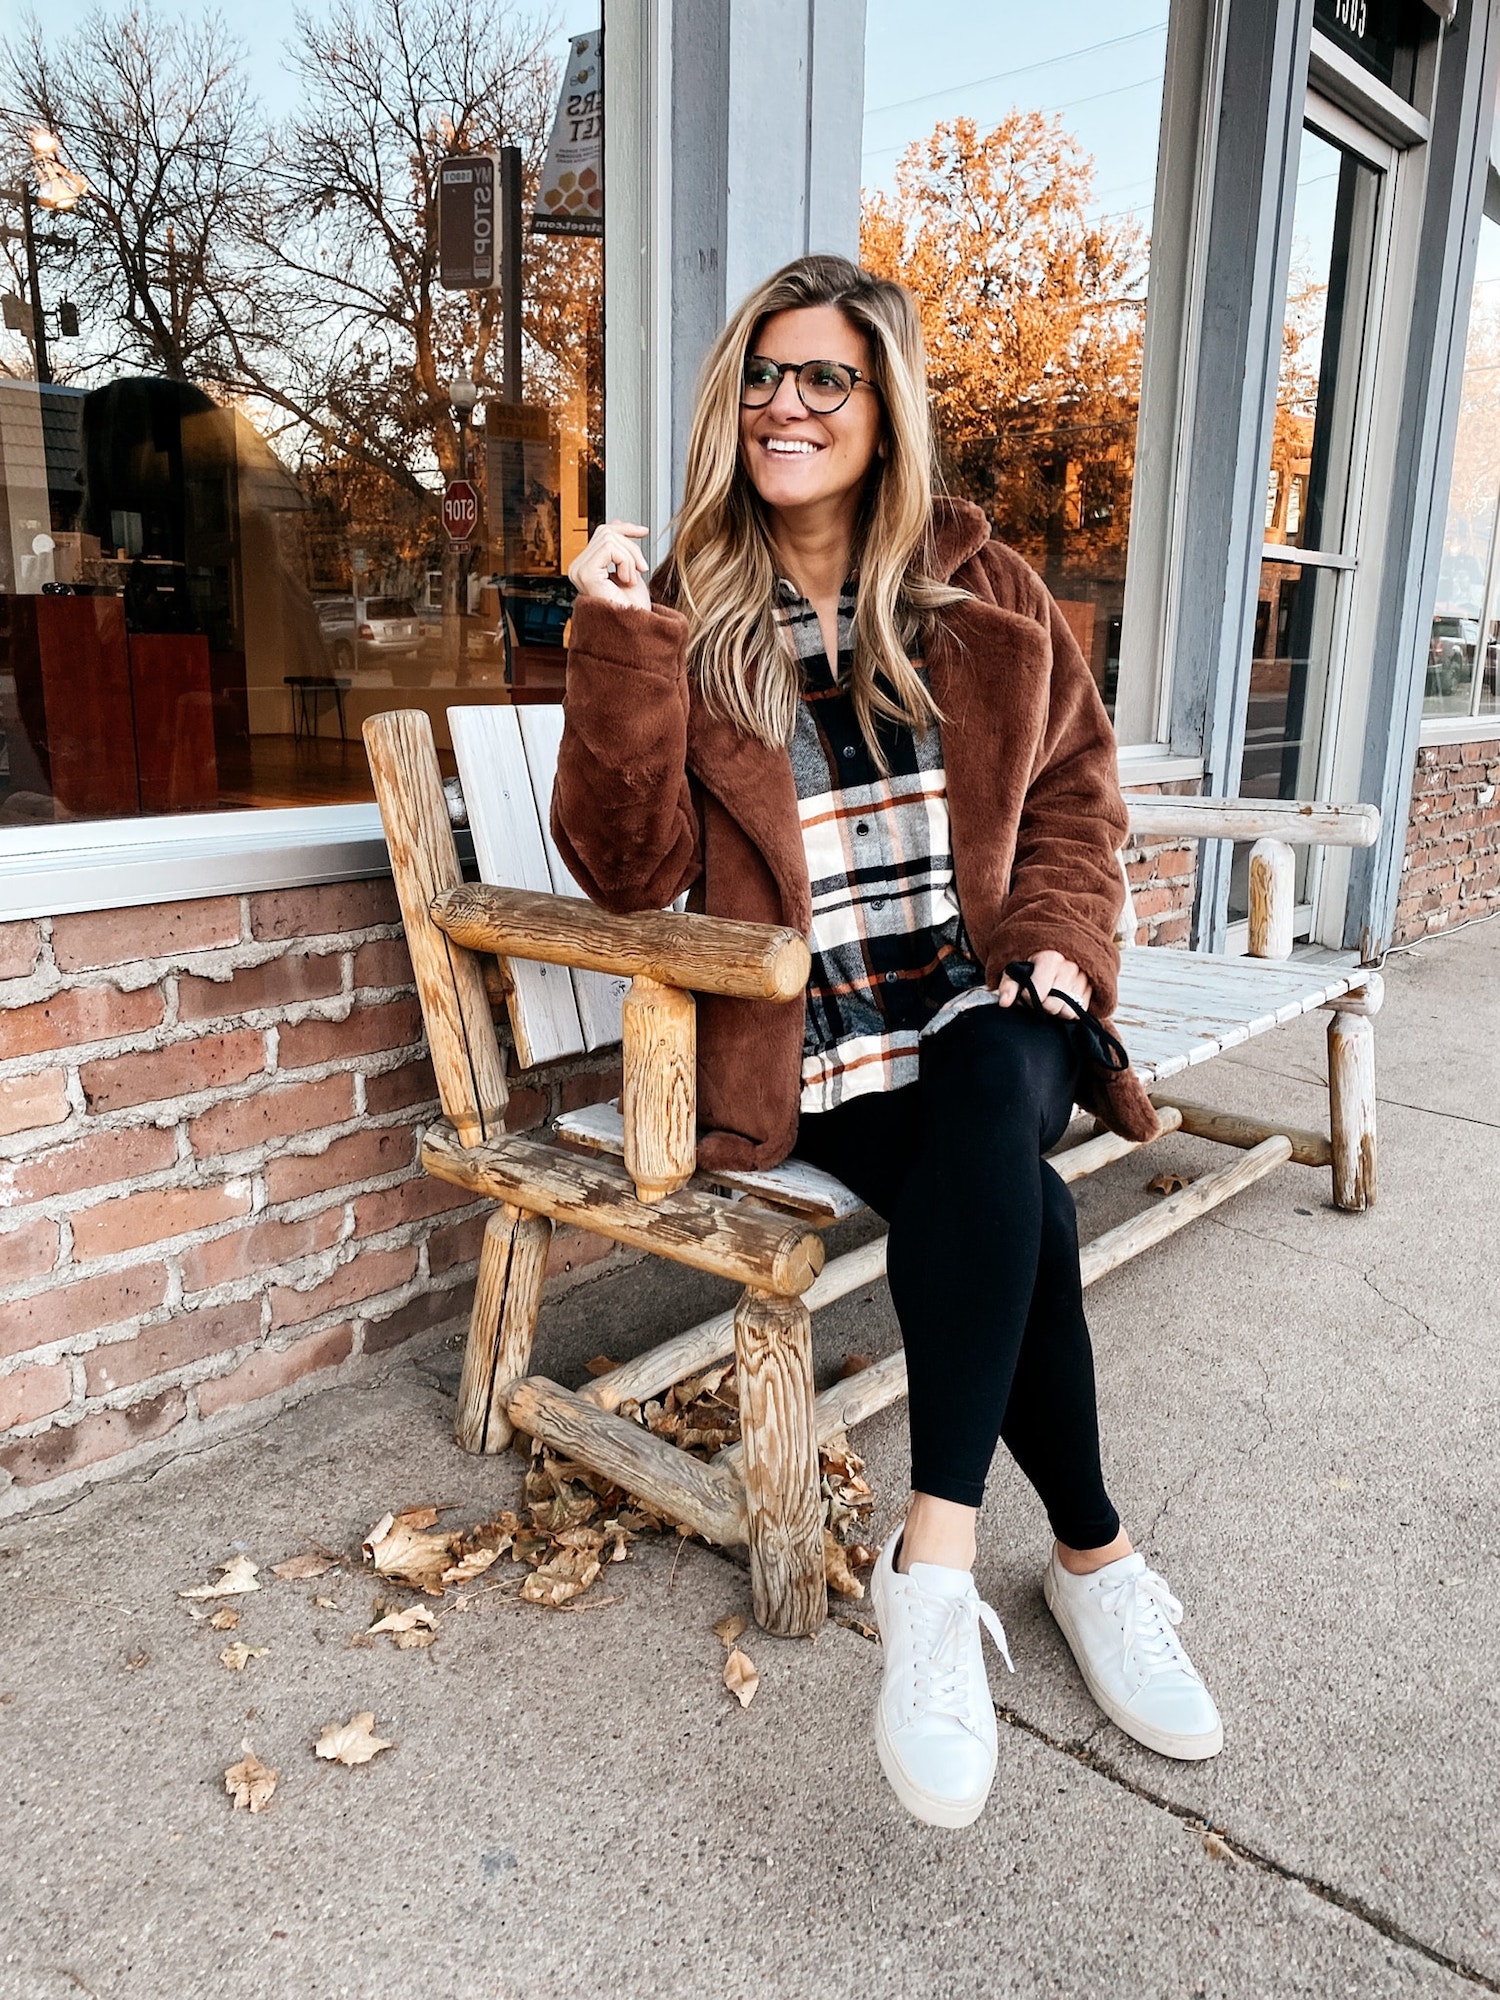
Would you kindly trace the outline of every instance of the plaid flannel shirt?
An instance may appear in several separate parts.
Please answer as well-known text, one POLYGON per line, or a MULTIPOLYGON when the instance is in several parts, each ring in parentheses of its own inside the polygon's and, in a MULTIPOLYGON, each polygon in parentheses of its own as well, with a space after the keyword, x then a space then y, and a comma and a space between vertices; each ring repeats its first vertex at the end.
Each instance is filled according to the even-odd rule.
POLYGON ((920 1038, 969 1006, 991 998, 965 934, 955 888, 940 732, 882 722, 879 734, 891 770, 883 776, 862 737, 849 688, 853 649, 854 583, 850 579, 839 598, 837 671, 831 670, 814 608, 784 579, 780 586, 780 613, 802 666, 803 689, 790 748, 812 896, 811 952, 800 1106, 803 1113, 820 1113, 867 1092, 897 1088, 916 1081, 920 1038))

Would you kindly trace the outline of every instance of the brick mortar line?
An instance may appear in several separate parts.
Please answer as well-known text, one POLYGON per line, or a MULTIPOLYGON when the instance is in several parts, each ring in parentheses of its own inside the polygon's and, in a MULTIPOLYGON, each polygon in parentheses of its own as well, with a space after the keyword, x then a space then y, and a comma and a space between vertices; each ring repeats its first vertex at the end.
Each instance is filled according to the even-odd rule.
MULTIPOLYGON (((376 1360, 363 1349, 369 1323, 385 1319, 420 1297, 440 1298, 470 1290, 477 1275, 477 1258, 434 1277, 421 1273, 373 1297, 353 1301, 286 1328, 267 1328, 218 1353, 179 1363, 121 1388, 89 1395, 81 1367, 89 1355, 132 1344, 129 1339, 78 1352, 64 1351, 42 1365, 69 1364, 74 1393, 67 1406, 4 1432, 5 1442, 24 1442, 52 1431, 65 1431, 84 1418, 110 1411, 127 1411, 176 1387, 189 1399, 185 1423, 210 1423, 215 1419, 200 1416, 192 1391, 209 1381, 225 1378, 259 1354, 283 1355, 347 1322, 351 1330, 351 1353, 331 1370, 320 1370, 303 1379, 329 1386, 352 1360, 376 1360)), ((450 1312, 439 1325, 462 1316, 468 1307, 450 1312)))
MULTIPOLYGON (((0 1523, 60 1514, 101 1487, 132 1478, 145 1484, 169 1472, 181 1459, 195 1457, 268 1427, 289 1409, 325 1390, 344 1389, 363 1390, 379 1386, 397 1367, 419 1361, 449 1345, 452 1336, 447 1322, 426 1328, 382 1355, 355 1351, 331 1369, 317 1371, 283 1389, 207 1419, 198 1415, 194 1398, 181 1422, 168 1432, 36 1486, 0 1486, 0 1523)), ((615 1244, 607 1256, 575 1273, 556 1272, 548 1281, 548 1297, 557 1297, 588 1284, 616 1276, 639 1260, 641 1255, 615 1244)))
MULTIPOLYGON (((112 1201, 139 1194, 215 1188, 243 1178, 263 1184, 264 1169, 287 1159, 318 1159, 338 1141, 367 1132, 413 1130, 418 1150, 427 1127, 435 1121, 429 1117, 403 1119, 403 1109, 384 1114, 355 1113, 348 1119, 316 1129, 313 1134, 294 1134, 286 1145, 257 1159, 258 1147, 241 1148, 239 1152, 202 1158, 191 1151, 180 1120, 147 1120, 108 1129, 172 1131, 183 1148, 171 1163, 154 1171, 26 1201, 0 1202, 0 1216, 9 1212, 32 1219, 70 1221, 112 1201), (323 1137, 325 1144, 307 1149, 296 1142, 323 1137), (81 1199, 96 1194, 97 1200, 81 1199)), ((340 1190, 326 1189, 280 1203, 267 1203, 248 1212, 258 1221, 275 1209, 293 1210, 306 1203, 301 1213, 278 1218, 296 1220, 321 1210, 311 1205, 321 1200, 324 1208, 332 1205, 340 1190)), ((353 1194, 379 1191, 400 1184, 400 1175, 419 1176, 415 1164, 345 1184, 353 1194)), ((149 1244, 111 1256, 128 1259, 155 1246, 149 1244)), ((111 1265, 109 1257, 86 1260, 102 1272, 111 1265)), ((17 1162, 25 1166, 46 1155, 40 1153, 17 1162)), ((24 1283, 10 1295, 27 1296, 24 1283)), ((204 1225, 205 1232, 221 1229, 221 1224, 204 1225)))
POLYGON ((399 939, 405 934, 400 922, 277 940, 256 940, 247 935, 217 945, 63 971, 56 965, 49 919, 38 961, 32 972, 0 983, 0 1014, 72 991, 105 988, 131 993, 182 976, 204 978, 215 984, 229 984, 236 972, 255 969, 291 956, 352 957, 363 945, 399 939))
MULTIPOLYGON (((415 988, 361 988, 342 994, 208 1017, 192 1022, 161 1022, 130 1034, 89 1042, 70 1042, 51 1049, 0 1059, 0 1081, 11 1081, 61 1066, 75 1072, 86 1065, 133 1056, 147 1056, 236 1033, 271 1034, 315 1020, 346 1027, 364 1005, 390 1005, 415 998, 415 988)), ((389 1050, 373 1050, 287 1070, 271 1069, 257 1074, 303 1076, 339 1062, 347 1063, 393 1053, 389 1050)), ((425 1035, 416 1042, 401 1045, 404 1050, 425 1046, 425 1035)), ((209 1086, 205 1090, 227 1090, 230 1086, 209 1086)), ((0 1028, 4 1024, 5 1012, 0 1010, 0 1028)))
MULTIPOLYGON (((286 1203, 267 1204, 240 1217, 101 1256, 59 1264, 35 1280, 24 1280, 4 1289, 7 1304, 44 1298, 72 1283, 111 1277, 160 1261, 171 1267, 185 1253, 265 1223, 295 1223, 340 1207, 346 1212, 335 1242, 256 1272, 180 1293, 175 1302, 167 1301, 128 1322, 142 1327, 162 1323, 156 1316, 181 1311, 184 1297, 196 1302, 188 1311, 210 1309, 257 1295, 255 1288, 268 1282, 283 1282, 279 1274, 325 1259, 324 1276, 352 1262, 361 1251, 400 1248, 418 1239, 410 1232, 421 1232, 422 1245, 435 1230, 468 1220, 481 1209, 487 1198, 391 1223, 381 1230, 358 1235, 350 1212, 352 1204, 370 1194, 389 1192, 406 1184, 399 1178, 404 1168, 332 1192, 333 1200, 314 1195, 286 1203)), ((143 1189, 136 1192, 171 1192, 176 1190, 143 1189)), ((94 1338, 97 1334, 69 1336, 73 1339, 94 1338)))

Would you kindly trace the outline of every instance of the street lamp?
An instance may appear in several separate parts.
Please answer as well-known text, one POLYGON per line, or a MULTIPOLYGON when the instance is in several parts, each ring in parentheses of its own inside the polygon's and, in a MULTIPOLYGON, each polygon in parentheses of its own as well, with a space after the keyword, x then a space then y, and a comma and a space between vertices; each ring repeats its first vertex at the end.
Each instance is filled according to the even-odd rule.
MULTIPOLYGON (((72 249, 73 239, 55 234, 38 235, 33 226, 33 207, 56 213, 68 213, 91 190, 85 176, 62 164, 60 138, 44 127, 35 127, 28 135, 35 188, 26 176, 14 193, 22 212, 22 235, 31 309, 31 334, 38 383, 50 384, 52 379, 37 254, 38 245, 72 249)), ((69 307, 73 334, 77 332, 76 313, 69 307)), ((13 237, 17 232, 7 229, 3 234, 13 237)))

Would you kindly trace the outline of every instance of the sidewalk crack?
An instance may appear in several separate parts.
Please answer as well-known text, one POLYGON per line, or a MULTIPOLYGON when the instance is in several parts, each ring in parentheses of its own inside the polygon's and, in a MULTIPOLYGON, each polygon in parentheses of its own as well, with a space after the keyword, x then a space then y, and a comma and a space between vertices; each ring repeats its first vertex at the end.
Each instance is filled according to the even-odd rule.
POLYGON ((1252 1846, 1224 1826, 1214 1824, 1199 1813, 1128 1776, 1105 1755, 1092 1747, 1093 1739, 1062 1739, 1007 1705, 995 1703, 998 1718, 1012 1728, 1030 1736, 1146 1804, 1160 1809, 1201 1835, 1216 1834, 1232 1849, 1236 1858, 1270 1876, 1298 1886, 1378 1933, 1385 1939, 1489 1993, 1500 1995, 1500 1980, 1426 1942, 1361 1897, 1252 1846))

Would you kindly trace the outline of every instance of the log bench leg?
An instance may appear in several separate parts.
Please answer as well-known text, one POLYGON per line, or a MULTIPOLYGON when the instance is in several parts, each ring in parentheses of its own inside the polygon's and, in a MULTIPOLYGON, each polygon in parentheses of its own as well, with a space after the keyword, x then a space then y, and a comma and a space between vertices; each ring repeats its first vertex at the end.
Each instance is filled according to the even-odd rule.
POLYGON ((1328 1030, 1328 1065, 1334 1206, 1357 1213, 1375 1205, 1377 1170, 1374 1029, 1369 1017, 1340 1010, 1331 1015, 1328 1030))
POLYGON ((459 1389, 456 1441, 467 1452, 493 1454, 504 1451, 515 1433, 502 1394, 509 1384, 527 1375, 553 1228, 552 1220, 502 1203, 488 1219, 482 1243, 476 1288, 459 1389))
POLYGON ((734 1328, 743 1444, 743 1475, 747 1513, 754 1616, 761 1628, 781 1636, 808 1636, 822 1627, 827 1611, 817 1440, 814 1422, 810 1314, 802 1299, 777 1297, 747 1288, 736 1311, 734 1328))

